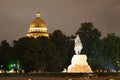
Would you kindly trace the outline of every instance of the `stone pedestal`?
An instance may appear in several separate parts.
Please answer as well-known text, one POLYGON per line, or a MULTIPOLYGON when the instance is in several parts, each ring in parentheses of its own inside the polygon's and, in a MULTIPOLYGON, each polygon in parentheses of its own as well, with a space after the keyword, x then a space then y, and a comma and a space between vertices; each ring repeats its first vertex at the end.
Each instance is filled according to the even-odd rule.
POLYGON ((71 63, 72 64, 68 66, 68 73, 92 73, 92 71, 90 67, 87 62, 87 56, 85 55, 74 55, 72 58, 71 63))

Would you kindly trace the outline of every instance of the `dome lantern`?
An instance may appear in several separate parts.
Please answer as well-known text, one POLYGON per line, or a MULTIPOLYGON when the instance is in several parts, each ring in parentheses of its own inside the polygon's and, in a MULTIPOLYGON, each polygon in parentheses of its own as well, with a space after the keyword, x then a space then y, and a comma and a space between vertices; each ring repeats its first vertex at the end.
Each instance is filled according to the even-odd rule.
POLYGON ((36 14, 36 18, 40 18, 40 12, 37 12, 36 14))

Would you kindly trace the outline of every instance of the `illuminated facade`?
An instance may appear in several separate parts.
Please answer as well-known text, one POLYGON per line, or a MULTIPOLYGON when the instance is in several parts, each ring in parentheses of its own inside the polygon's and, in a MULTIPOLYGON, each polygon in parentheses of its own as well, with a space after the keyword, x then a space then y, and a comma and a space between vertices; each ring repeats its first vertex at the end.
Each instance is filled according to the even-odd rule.
POLYGON ((34 37, 35 38, 43 36, 45 37, 49 37, 49 36, 45 22, 40 18, 40 13, 38 11, 36 14, 36 19, 31 22, 30 27, 27 34, 25 34, 29 37, 34 37))

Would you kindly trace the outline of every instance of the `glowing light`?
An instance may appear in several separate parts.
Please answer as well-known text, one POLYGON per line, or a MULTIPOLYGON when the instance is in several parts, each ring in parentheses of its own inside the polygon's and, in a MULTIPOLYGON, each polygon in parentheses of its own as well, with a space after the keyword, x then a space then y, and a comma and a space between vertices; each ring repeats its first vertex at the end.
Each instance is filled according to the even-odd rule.
POLYGON ((36 15, 37 18, 40 18, 40 12, 37 12, 36 15))
POLYGON ((35 20, 34 19, 30 25, 30 27, 27 34, 25 34, 29 37, 34 37, 35 38, 43 36, 45 37, 49 37, 49 35, 47 31, 47 28, 45 23, 40 17, 40 12, 37 12, 36 15, 37 18, 35 20))
POLYGON ((29 78, 26 80, 34 80, 30 78, 29 78))
POLYGON ((30 32, 47 32, 47 28, 43 27, 37 28, 38 27, 34 28, 30 28, 29 31, 30 32))
POLYGON ((85 55, 74 55, 72 58, 71 63, 72 64, 68 66, 68 72, 71 73, 92 73, 92 71, 88 63, 87 62, 87 56, 85 55))
POLYGON ((0 67, 2 68, 3 66, 2 64, 0 67))

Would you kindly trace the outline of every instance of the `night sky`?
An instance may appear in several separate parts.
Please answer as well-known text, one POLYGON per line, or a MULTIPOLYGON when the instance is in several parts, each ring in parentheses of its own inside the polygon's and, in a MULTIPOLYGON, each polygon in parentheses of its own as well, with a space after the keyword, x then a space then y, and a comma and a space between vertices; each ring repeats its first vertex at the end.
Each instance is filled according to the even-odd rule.
POLYGON ((52 33, 54 30, 59 29, 65 34, 68 35, 74 35, 77 30, 81 27, 80 24, 84 22, 92 22, 96 28, 97 28, 102 32, 102 36, 106 36, 108 32, 109 33, 115 33, 120 36, 120 0, 0 0, 0 41, 5 39, 10 42, 19 38, 22 37, 26 36, 26 34, 29 28, 29 24, 34 20, 36 16, 35 17, 36 12, 40 11, 41 15, 41 18, 46 22, 48 29, 49 33, 52 33))

